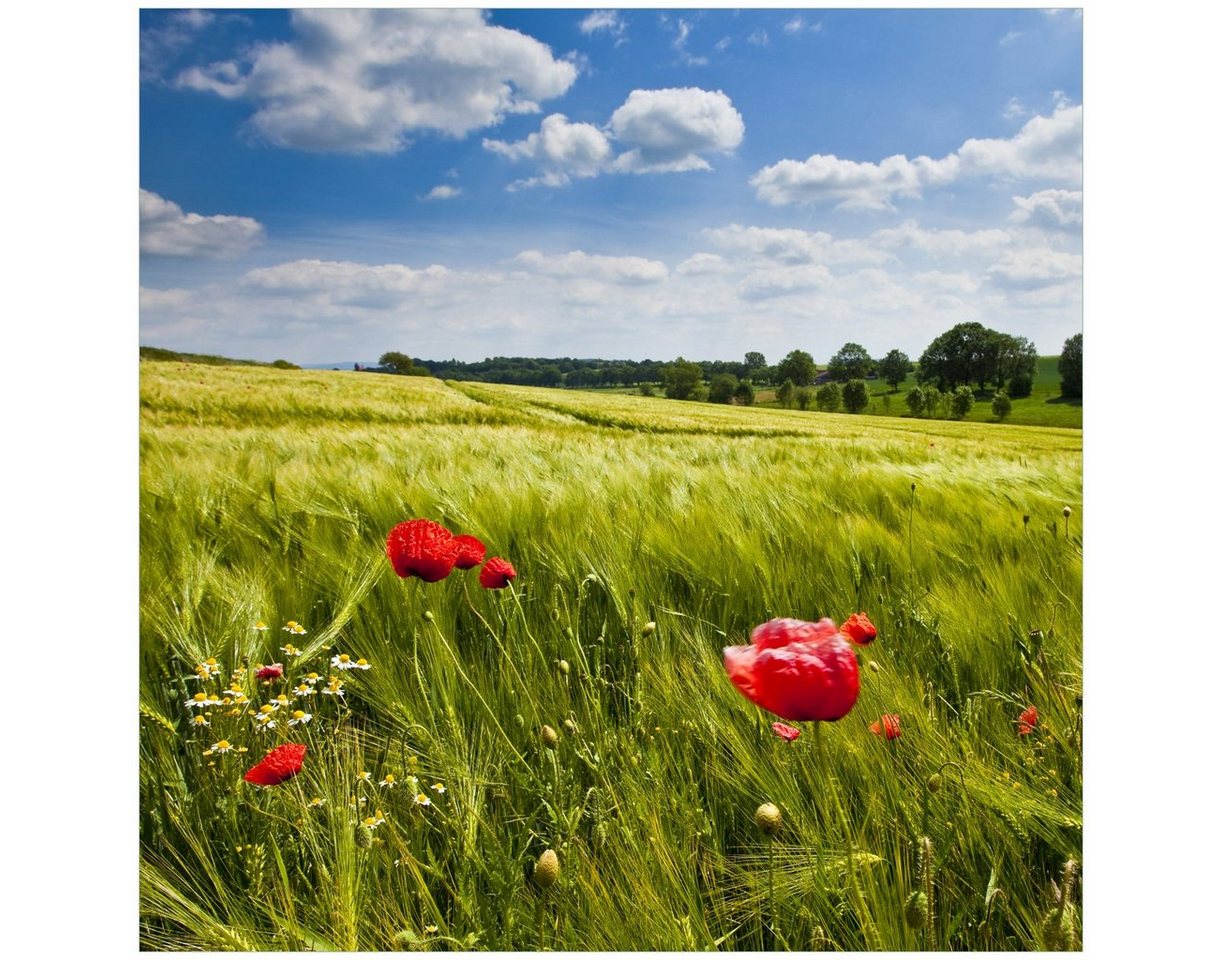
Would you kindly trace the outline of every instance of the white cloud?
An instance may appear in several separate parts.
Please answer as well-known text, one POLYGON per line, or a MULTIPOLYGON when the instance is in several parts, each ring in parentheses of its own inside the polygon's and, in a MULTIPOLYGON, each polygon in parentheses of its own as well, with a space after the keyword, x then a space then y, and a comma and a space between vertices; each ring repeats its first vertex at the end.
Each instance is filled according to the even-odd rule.
POLYGON ((141 286, 139 292, 139 307, 142 312, 149 311, 172 311, 182 307, 189 303, 193 295, 191 290, 183 288, 150 288, 141 286))
POLYGON ((626 30, 627 24, 617 10, 594 10, 579 23, 579 29, 583 34, 590 35, 599 31, 605 31, 616 37, 622 37, 626 30))
POLYGON ((179 84, 232 98, 246 97, 258 107, 249 122, 253 131, 274 145, 304 150, 346 152, 392 152, 401 148, 412 133, 428 131, 457 136, 499 123, 507 114, 538 111, 538 101, 563 95, 577 78, 576 65, 553 57, 547 45, 516 31, 488 24, 480 11, 464 9, 306 9, 292 12, 293 40, 256 47, 247 65, 228 61, 182 72, 179 84))
POLYGON ((380 309, 390 308, 415 295, 436 291, 439 285, 451 276, 451 271, 436 264, 420 270, 400 264, 370 265, 352 262, 306 259, 248 271, 240 280, 242 290, 262 296, 293 298, 319 306, 352 306, 380 309))
POLYGON ((1003 110, 1002 116, 1008 120, 1013 120, 1028 116, 1029 112, 1017 97, 1011 97, 1003 110))
POLYGON ((140 211, 140 250, 142 254, 165 256, 226 258, 240 255, 264 240, 264 227, 254 219, 242 216, 222 215, 204 216, 197 213, 184 213, 180 205, 142 188, 139 195, 140 211))
POLYGON ((703 252, 699 252, 681 262, 675 269, 676 274, 682 276, 700 276, 725 272, 729 266, 728 262, 720 255, 703 252))
POLYGON ((894 155, 877 163, 848 160, 832 155, 815 154, 804 161, 786 159, 758 171, 750 180, 760 199, 774 206, 835 201, 838 207, 881 210, 892 209, 895 197, 917 198, 925 188, 944 186, 963 176, 992 176, 1015 179, 1041 177, 1077 182, 1081 178, 1082 108, 1060 101, 1050 117, 1035 116, 1011 139, 968 139, 956 152, 940 159, 894 155))
POLYGON ((613 114, 605 129, 586 123, 570 123, 563 114, 552 114, 543 120, 540 130, 515 143, 485 138, 484 148, 514 161, 531 161, 539 165, 540 175, 510 183, 510 191, 541 185, 556 187, 567 185, 571 178, 588 178, 604 173, 643 174, 710 169, 702 153, 732 151, 741 141, 744 130, 743 119, 723 92, 691 88, 634 91, 613 114), (615 156, 614 144, 626 148, 615 156))
POLYGON ((1026 36, 1025 31, 1019 31, 1011 30, 1002 36, 997 43, 1001 46, 1007 46, 1026 36))
POLYGON ((518 268, 546 276, 584 280, 591 280, 624 285, 637 285, 658 283, 666 280, 668 273, 667 266, 659 261, 633 256, 617 256, 591 255, 579 250, 560 255, 546 255, 537 250, 528 250, 517 255, 510 263, 518 268))
POLYGON ((640 173, 698 169, 708 169, 708 164, 699 154, 712 151, 730 152, 740 144, 745 130, 743 119, 724 92, 693 88, 671 88, 655 90, 633 90, 625 102, 613 113, 608 126, 615 139, 631 149, 616 160, 617 168, 626 172, 640 173))
POLYGON ((212 24, 216 18, 216 14, 198 10, 187 10, 169 14, 158 25, 142 30, 140 36, 140 80, 146 81, 160 78, 173 59, 184 49, 195 40, 197 34, 212 24))
POLYGON ((1006 254, 988 269, 988 275, 995 284, 1005 287, 1024 288, 1040 287, 1080 278, 1082 270, 1082 256, 1075 254, 1058 251, 1045 247, 1031 247, 1006 254))
POLYGON ((804 265, 764 268, 752 271, 738 285, 738 293, 744 300, 755 301, 798 294, 806 294, 830 287, 833 282, 833 275, 827 267, 822 265, 804 265))
POLYGON ((1024 197, 1016 196, 1012 198, 1016 208, 1009 218, 1012 222, 1054 229, 1070 229, 1081 226, 1083 221, 1083 196, 1081 191, 1071 191, 1056 189, 1046 189, 1024 197))
POLYGON ((931 257, 946 259, 961 259, 972 256, 995 255, 1012 244, 1013 239, 1008 232, 1000 229, 985 229, 974 231, 951 229, 934 230, 922 228, 914 221, 908 220, 897 227, 880 229, 871 234, 870 241, 884 249, 893 251, 912 250, 931 257))
MULTIPOLYGON (((706 66, 709 60, 705 57, 692 55, 687 48, 687 40, 691 31, 691 24, 686 20, 679 18, 677 25, 675 38, 672 42, 672 46, 679 55, 682 62, 689 66, 706 66)), ((667 23, 668 19, 663 15, 662 22, 667 23)))
POLYGON ((535 181, 553 186, 567 185, 570 176, 579 178, 594 177, 604 169, 612 157, 612 149, 607 137, 599 128, 587 123, 570 123, 563 114, 552 114, 544 119, 539 131, 516 143, 485 139, 482 146, 489 150, 513 160, 533 160, 543 168, 543 175, 531 181, 519 181, 518 185, 532 185, 535 181))
POLYGON ((455 187, 449 185, 442 184, 433 187, 427 194, 420 198, 423 201, 447 200, 459 196, 462 192, 461 188, 455 187))
POLYGON ((758 46, 767 46, 769 42, 769 36, 765 28, 758 28, 751 33, 747 39, 749 43, 758 46))
POLYGON ((886 250, 855 239, 837 240, 830 234, 821 231, 813 232, 790 228, 765 228, 730 224, 723 227, 706 229, 701 232, 703 236, 719 247, 749 258, 785 265, 814 264, 878 263, 895 258, 886 250))

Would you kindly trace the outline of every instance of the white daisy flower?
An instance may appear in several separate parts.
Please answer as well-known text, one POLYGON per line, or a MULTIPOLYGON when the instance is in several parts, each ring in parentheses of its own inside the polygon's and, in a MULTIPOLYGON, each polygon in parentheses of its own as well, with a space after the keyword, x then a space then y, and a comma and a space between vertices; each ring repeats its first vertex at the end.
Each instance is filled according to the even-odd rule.
POLYGON ((211 694, 202 691, 195 694, 190 700, 186 701, 184 705, 188 708, 192 708, 196 707, 203 708, 210 706, 217 706, 222 705, 222 701, 211 694))
POLYGON ((290 726, 309 723, 312 718, 312 715, 301 710, 294 710, 292 717, 288 722, 290 726))

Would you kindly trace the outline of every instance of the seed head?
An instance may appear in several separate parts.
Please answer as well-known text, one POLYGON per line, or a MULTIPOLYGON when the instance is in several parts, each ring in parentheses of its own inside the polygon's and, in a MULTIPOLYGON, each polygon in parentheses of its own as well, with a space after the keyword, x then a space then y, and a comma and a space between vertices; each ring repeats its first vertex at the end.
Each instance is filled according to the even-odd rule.
POLYGON ((782 825, 782 814, 779 808, 773 803, 767 802, 760 805, 755 812, 755 819, 757 826, 764 834, 771 836, 778 832, 782 825))
POLYGON ((868 661, 868 666, 871 671, 877 673, 881 671, 881 666, 875 661, 868 661))
POLYGON ((939 773, 935 773, 928 778, 927 783, 927 788, 930 793, 937 793, 941 787, 942 783, 942 778, 939 773))
POLYGON ((1030 515, 1024 514, 1022 519, 1024 526, 1028 525, 1030 521, 1030 515))
POLYGON ((557 666, 561 674, 567 676, 570 672, 570 665, 567 660, 561 659, 557 662, 557 666))
POLYGON ((1068 518, 1072 513, 1071 508, 1067 505, 1063 507, 1062 513, 1063 517, 1068 518))
POLYGON ((541 741, 546 748, 553 750, 557 748, 559 738, 557 732, 550 725, 544 725, 540 730, 540 737, 541 741))
POLYGON ((373 833, 371 829, 362 825, 357 825, 355 835, 355 842, 357 847, 363 849, 369 849, 372 847, 373 833))
POLYGON ((533 870, 533 880, 541 889, 546 889, 552 886, 559 877, 560 867, 558 857, 554 850, 548 848, 540 856, 533 870))
POLYGON ((430 610, 426 610, 423 614, 424 619, 428 622, 434 622, 434 615, 430 610))
POLYGON ((578 727, 575 721, 571 718, 566 718, 563 725, 569 734, 575 736, 578 731, 578 727))
POLYGON ((917 929, 924 927, 928 919, 928 900, 924 891, 913 891, 906 900, 904 910, 905 921, 910 928, 917 929))
POLYGON ((653 621, 649 621, 642 627, 641 634, 642 637, 647 637, 653 634, 656 629, 656 623, 653 621))

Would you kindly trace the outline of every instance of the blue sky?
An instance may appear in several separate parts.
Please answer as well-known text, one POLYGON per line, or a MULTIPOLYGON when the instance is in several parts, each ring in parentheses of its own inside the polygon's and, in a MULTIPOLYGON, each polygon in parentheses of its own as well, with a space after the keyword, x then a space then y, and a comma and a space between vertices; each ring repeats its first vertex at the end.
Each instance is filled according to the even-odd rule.
POLYGON ((971 319, 1033 340, 1042 353, 1055 354, 1082 323, 1082 17, 1072 10, 309 10, 140 11, 141 343, 185 350, 310 363, 368 360, 391 348, 431 359, 519 355, 733 359, 759 349, 772 361, 798 347, 825 361, 846 340, 860 342, 878 356, 896 346, 914 356, 952 324, 971 319))

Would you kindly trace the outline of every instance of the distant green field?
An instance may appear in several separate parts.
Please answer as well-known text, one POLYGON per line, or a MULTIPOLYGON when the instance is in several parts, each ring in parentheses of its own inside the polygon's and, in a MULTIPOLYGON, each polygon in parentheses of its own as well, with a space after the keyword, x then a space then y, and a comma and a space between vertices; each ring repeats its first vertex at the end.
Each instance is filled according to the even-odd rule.
POLYGON ((1081 432, 1047 427, 823 414, 427 379, 143 360, 140 369, 140 936, 143 949, 206 950, 1023 950, 1076 948, 1082 899, 1065 864, 1082 862, 1081 432), (792 744, 772 735, 774 716, 745 700, 728 680, 721 653, 771 617, 842 620, 861 610, 879 626, 878 640, 859 649, 861 692, 853 711, 836 723, 804 723, 792 744), (431 584, 397 578, 384 553, 387 531, 416 516, 477 536, 519 572, 509 590, 481 589, 474 569, 431 584), (308 745, 300 774, 280 786, 256 788, 242 772, 282 741, 308 745), (548 889, 530 877, 545 849, 558 853, 559 877, 548 889), (784 825, 770 838, 756 826, 755 809, 766 801, 779 807, 784 825), (888 741, 870 731, 885 713, 899 715, 902 736, 888 741), (332 667, 340 653, 369 660, 368 671, 332 667), (256 681, 256 666, 283 662, 284 678, 256 681), (302 694, 335 676, 346 695, 302 694), (1035 705, 1036 727, 1022 734, 1018 715, 1035 705), (186 706, 201 691, 223 702, 204 708, 186 706), (540 736, 544 724, 558 732, 554 750, 540 736))

